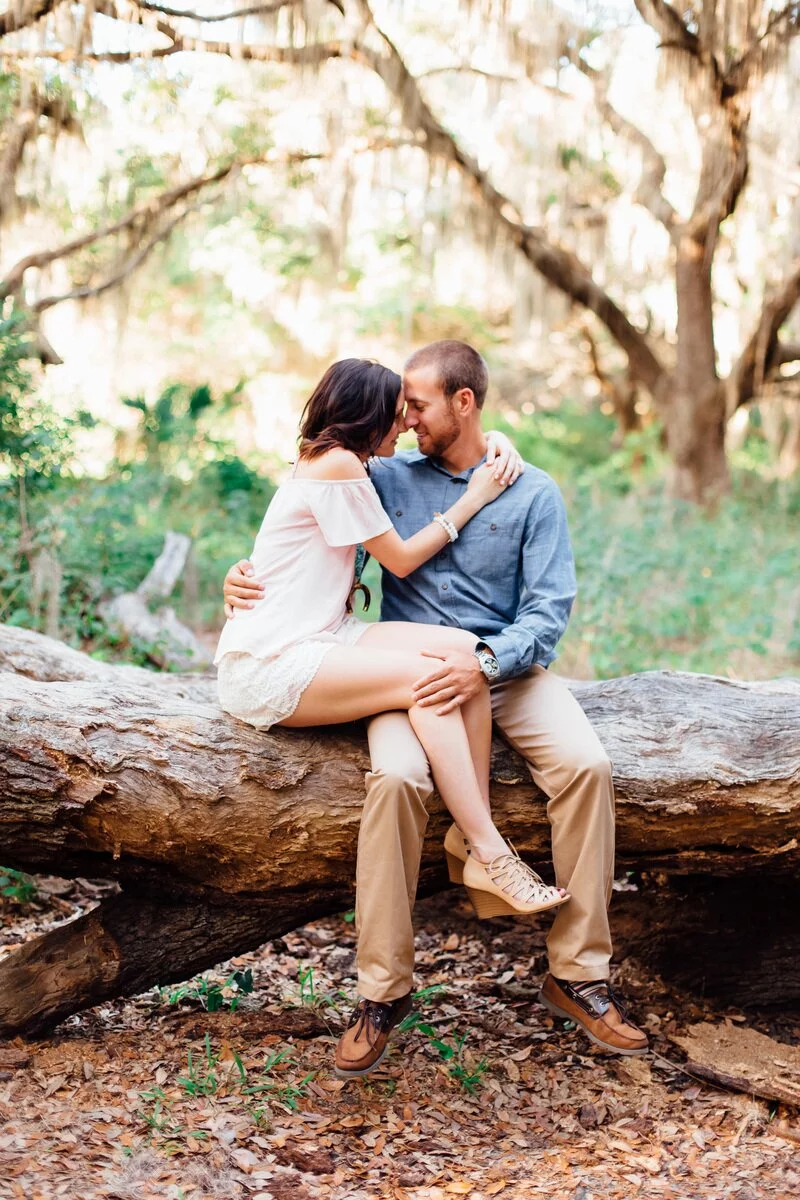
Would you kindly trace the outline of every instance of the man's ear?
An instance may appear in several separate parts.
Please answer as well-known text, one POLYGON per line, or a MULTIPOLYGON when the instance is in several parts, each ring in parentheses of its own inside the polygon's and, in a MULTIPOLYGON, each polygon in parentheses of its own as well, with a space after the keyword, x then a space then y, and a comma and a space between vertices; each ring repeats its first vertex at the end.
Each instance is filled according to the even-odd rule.
POLYGON ((457 392, 455 397, 458 409, 464 415, 477 408, 475 400, 474 394, 470 388, 462 388, 457 392))

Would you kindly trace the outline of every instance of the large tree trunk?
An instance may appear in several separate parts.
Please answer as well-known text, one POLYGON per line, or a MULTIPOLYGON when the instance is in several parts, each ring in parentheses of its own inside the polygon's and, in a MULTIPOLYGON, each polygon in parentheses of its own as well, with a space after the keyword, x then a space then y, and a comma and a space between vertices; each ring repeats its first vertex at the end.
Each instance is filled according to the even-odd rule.
MULTIPOLYGON (((65 683, 58 681, 58 644, 28 632, 0 629, 0 663, 27 671, 0 675, 0 862, 19 868, 118 880, 124 892, 78 922, 60 928, 0 963, 0 1032, 32 1031, 101 999, 183 977, 325 913, 341 911, 352 902, 354 865, 367 755, 361 726, 259 733, 219 712, 213 679, 164 675, 98 664, 64 648, 65 683)), ((748 684, 688 673, 653 672, 602 682, 570 684, 614 762, 620 865, 677 872, 731 875, 754 869, 775 876, 795 871, 800 860, 800 681, 748 684)), ((521 759, 501 743, 494 744, 492 796, 501 826, 532 861, 549 859, 549 832, 544 803, 521 759)), ((439 890, 446 881, 440 843, 449 818, 435 802, 421 872, 421 893, 439 890)))
POLYGON ((663 408, 667 446, 671 457, 670 491, 675 497, 697 503, 709 503, 730 489, 730 481, 725 442, 727 418, 724 390, 717 377, 713 322, 713 297, 711 283, 711 264, 716 233, 715 227, 696 237, 684 230, 677 239, 676 286, 678 320, 677 325, 677 358, 671 393, 663 408))

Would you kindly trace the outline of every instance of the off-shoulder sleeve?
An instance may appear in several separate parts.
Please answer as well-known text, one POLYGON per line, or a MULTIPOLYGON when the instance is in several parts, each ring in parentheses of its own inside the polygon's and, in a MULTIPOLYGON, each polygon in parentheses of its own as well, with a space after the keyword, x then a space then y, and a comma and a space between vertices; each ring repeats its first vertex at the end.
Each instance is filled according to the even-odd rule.
POLYGON ((333 547, 358 544, 384 533, 392 528, 392 522, 383 508, 373 484, 368 478, 349 480, 338 480, 329 482, 315 481, 309 488, 309 505, 328 545, 333 547))

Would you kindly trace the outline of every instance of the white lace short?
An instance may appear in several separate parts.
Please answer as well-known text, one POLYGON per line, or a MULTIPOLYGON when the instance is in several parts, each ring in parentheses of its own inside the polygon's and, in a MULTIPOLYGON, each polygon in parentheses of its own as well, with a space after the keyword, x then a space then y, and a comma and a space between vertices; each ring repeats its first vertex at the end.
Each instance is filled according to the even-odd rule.
POLYGON ((294 712, 306 687, 311 683, 328 651, 338 645, 354 645, 370 625, 349 614, 332 636, 335 640, 308 639, 289 647, 272 659, 261 659, 247 653, 231 652, 224 655, 218 666, 217 678, 219 702, 225 712, 260 729, 266 729, 289 716, 294 712))

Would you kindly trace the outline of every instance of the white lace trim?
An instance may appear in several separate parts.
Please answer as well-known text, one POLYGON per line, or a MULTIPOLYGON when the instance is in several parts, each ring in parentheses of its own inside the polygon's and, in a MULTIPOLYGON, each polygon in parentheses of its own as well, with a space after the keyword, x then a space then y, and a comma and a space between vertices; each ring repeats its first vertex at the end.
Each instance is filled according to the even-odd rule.
POLYGON ((258 728, 267 728, 291 715, 297 708, 303 692, 312 681, 326 655, 337 643, 308 640, 287 649, 273 660, 262 660, 247 654, 227 654, 221 661, 218 672, 218 691, 220 706, 229 714, 258 728))

